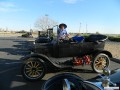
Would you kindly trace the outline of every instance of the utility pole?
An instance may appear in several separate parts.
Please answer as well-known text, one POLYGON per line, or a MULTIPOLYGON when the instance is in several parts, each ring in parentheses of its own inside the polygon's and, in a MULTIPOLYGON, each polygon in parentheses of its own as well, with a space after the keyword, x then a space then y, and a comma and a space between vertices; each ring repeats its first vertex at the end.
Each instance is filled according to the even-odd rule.
MULTIPOLYGON (((49 15, 47 14, 45 14, 46 19, 46 23, 47 25, 49 15)), ((47 26, 47 30, 49 27, 50 26, 47 26)))
POLYGON ((81 23, 80 21, 79 33, 80 35, 81 27, 81 23))
POLYGON ((86 23, 86 34, 88 33, 88 28, 87 27, 88 27, 86 23))

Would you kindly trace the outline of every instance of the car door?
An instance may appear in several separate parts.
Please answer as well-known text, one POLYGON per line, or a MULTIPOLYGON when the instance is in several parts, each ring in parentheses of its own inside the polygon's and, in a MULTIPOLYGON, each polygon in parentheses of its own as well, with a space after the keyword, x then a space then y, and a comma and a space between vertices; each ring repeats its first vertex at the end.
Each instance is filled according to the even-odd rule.
POLYGON ((84 55, 92 53, 94 50, 95 49, 94 44, 93 42, 84 42, 80 44, 80 55, 84 55))
POLYGON ((72 57, 77 56, 80 52, 80 44, 76 43, 60 43, 59 46, 59 56, 62 57, 72 57))
POLYGON ((59 43, 58 46, 59 52, 58 50, 59 57, 69 57, 70 55, 70 44, 68 43, 59 43))

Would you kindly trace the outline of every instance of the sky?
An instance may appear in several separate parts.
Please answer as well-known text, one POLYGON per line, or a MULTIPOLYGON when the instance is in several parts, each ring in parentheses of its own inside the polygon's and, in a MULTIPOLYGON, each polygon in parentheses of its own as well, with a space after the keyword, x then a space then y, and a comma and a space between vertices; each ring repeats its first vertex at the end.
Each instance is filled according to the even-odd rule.
POLYGON ((7 28, 10 30, 30 30, 30 28, 35 29, 35 25, 34 25, 37 19, 47 14, 49 18, 51 18, 59 23, 66 23, 68 27, 67 30, 70 32, 84 32, 93 33, 97 32, 107 34, 120 34, 120 1, 118 0, 0 0, 0 28, 7 28))

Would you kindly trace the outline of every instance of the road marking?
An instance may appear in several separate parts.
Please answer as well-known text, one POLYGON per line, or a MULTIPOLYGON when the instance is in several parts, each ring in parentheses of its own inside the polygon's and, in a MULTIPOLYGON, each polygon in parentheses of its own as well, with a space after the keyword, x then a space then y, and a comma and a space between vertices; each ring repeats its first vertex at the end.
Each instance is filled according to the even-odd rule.
POLYGON ((26 85, 26 83, 25 82, 17 81, 12 81, 10 87, 10 88, 21 87, 26 85))

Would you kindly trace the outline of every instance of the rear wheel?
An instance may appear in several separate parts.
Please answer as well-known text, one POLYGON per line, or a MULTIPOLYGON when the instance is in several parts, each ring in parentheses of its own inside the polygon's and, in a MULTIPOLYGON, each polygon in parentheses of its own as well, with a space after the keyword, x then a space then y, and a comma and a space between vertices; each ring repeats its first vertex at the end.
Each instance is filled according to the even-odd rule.
POLYGON ((92 64, 92 68, 95 72, 100 73, 102 73, 104 68, 107 67, 109 67, 110 63, 110 58, 108 57, 109 56, 103 53, 100 53, 94 57, 93 58, 92 64))
POLYGON ((44 63, 41 59, 35 58, 29 58, 23 65, 21 70, 22 72, 23 77, 27 80, 32 81, 36 81, 41 80, 44 76, 46 72, 46 68, 44 63))

